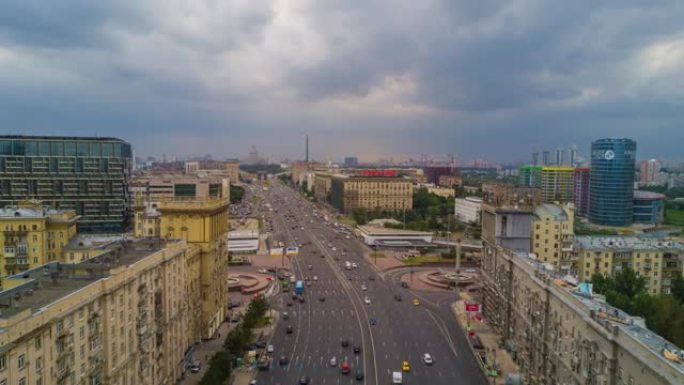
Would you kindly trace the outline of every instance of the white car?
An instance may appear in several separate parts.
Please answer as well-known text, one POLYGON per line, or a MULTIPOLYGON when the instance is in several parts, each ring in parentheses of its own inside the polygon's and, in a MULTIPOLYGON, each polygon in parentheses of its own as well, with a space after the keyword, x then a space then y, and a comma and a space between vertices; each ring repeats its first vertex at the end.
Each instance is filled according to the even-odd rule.
POLYGON ((331 247, 333 248, 330 250, 335 251, 337 250, 336 247, 331 247))
POLYGON ((268 345, 267 348, 267 353, 273 353, 274 351, 274 346, 272 345, 268 345))
POLYGON ((432 357, 429 353, 425 353, 423 356, 423 360, 425 364, 430 365, 432 365, 434 361, 432 357))
POLYGON ((361 285, 361 289, 362 291, 366 291, 367 289, 368 288, 364 285, 361 285))
POLYGON ((351 264, 352 268, 357 268, 358 267, 357 263, 353 263, 351 264))
POLYGON ((313 281, 318 281, 318 277, 317 276, 313 276, 313 281))
POLYGON ((367 296, 365 297, 364 298, 364 303, 369 304, 371 303, 371 301, 369 297, 367 296))

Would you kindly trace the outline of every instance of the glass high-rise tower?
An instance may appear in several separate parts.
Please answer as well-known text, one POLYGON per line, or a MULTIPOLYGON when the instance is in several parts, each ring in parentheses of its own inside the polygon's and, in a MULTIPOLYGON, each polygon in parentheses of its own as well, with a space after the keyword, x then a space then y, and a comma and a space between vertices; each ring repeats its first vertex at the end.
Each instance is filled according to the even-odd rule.
POLYGON ((119 232, 127 228, 130 216, 130 199, 128 187, 132 165, 132 153, 130 144, 117 138, 67 137, 48 136, 0 136, 0 206, 4 206, 28 199, 37 199, 50 206, 58 208, 73 209, 82 216, 78 225, 79 231, 90 232, 119 232))
POLYGON ((610 138, 593 141, 591 148, 590 194, 589 211, 589 218, 592 223, 611 226, 627 226, 633 223, 633 203, 635 171, 636 141, 624 138, 610 138))

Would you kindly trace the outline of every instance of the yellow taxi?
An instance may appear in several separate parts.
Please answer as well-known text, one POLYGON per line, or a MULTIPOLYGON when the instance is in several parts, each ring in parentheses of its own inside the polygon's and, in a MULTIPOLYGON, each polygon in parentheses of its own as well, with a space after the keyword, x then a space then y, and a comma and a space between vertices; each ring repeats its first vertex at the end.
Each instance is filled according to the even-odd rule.
POLYGON ((410 372, 410 366, 408 361, 403 361, 402 367, 402 371, 405 372, 410 372))
POLYGON ((420 304, 419 300, 416 298, 414 298, 413 301, 413 305, 415 306, 419 306, 420 304))

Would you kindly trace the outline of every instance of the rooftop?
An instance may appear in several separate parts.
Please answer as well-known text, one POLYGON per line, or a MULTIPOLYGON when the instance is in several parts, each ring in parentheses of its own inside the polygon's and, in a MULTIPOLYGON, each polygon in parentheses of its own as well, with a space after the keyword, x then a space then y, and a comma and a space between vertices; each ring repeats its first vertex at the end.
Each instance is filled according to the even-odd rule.
POLYGON ((601 250, 610 249, 619 250, 623 249, 640 250, 658 250, 656 249, 668 250, 675 249, 684 252, 684 245, 675 241, 667 240, 663 238, 659 238, 640 236, 576 236, 576 243, 580 248, 588 250, 601 250))
POLYGON ((0 209, 0 218, 22 218, 31 219, 44 218, 50 216, 55 216, 68 213, 73 210, 56 209, 50 208, 35 208, 13 207, 4 207, 0 209))
POLYGON ((412 236, 421 236, 432 235, 432 233, 428 232, 409 230, 397 229, 381 227, 377 227, 364 225, 362 226, 357 226, 360 231, 369 235, 389 235, 412 236))
MULTIPOLYGON (((643 319, 639 317, 634 317, 606 303, 602 296, 596 296, 591 291, 591 287, 584 283, 578 285, 576 281, 570 277, 561 277, 557 274, 549 270, 541 263, 524 254, 513 253, 516 257, 530 265, 534 271, 550 278, 553 286, 560 289, 560 293, 572 296, 581 303, 583 307, 575 307, 576 311, 587 314, 596 322, 608 330, 614 327, 618 328, 631 344, 624 345, 633 349, 635 341, 637 346, 647 350, 653 356, 657 357, 656 367, 666 366, 673 369, 678 377, 684 374, 684 351, 647 328, 643 324, 643 319), (679 362, 675 362, 665 357, 665 351, 679 357, 679 362)), ((661 370, 657 370, 664 376, 671 379, 672 374, 661 370)), ((651 362, 648 356, 643 358, 647 364, 651 362)))
POLYGON ((634 193, 634 199, 643 200, 663 200, 665 199, 665 195, 659 193, 648 191, 639 190, 635 190, 634 193))
POLYGON ((555 221, 567 221, 568 217, 564 209, 557 205, 549 204, 543 203, 545 204, 538 205, 535 209, 535 214, 541 219, 548 217, 552 218, 555 221))
POLYGON ((55 262, 11 276, 3 278, 3 285, 9 288, 0 292, 0 309, 2 318, 11 317, 28 309, 33 313, 63 297, 73 293, 100 279, 108 277, 111 269, 122 266, 128 266, 162 249, 167 243, 157 240, 152 241, 118 242, 109 245, 109 251, 87 261, 76 264, 66 264, 55 262))

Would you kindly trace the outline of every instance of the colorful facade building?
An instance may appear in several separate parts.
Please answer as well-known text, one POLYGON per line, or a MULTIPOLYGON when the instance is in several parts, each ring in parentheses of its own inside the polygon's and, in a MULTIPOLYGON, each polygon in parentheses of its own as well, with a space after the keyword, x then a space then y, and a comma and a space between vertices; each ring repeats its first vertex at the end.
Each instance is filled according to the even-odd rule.
POLYGON ((560 203, 574 202, 574 191, 575 185, 574 181, 575 171, 575 167, 559 166, 546 166, 542 168, 541 175, 541 185, 544 202, 549 203, 561 202, 560 203))

